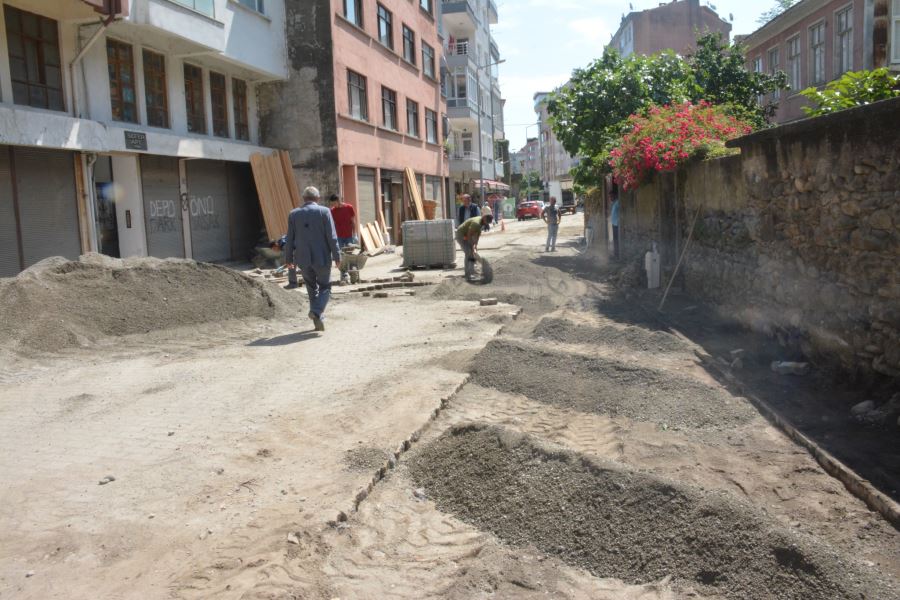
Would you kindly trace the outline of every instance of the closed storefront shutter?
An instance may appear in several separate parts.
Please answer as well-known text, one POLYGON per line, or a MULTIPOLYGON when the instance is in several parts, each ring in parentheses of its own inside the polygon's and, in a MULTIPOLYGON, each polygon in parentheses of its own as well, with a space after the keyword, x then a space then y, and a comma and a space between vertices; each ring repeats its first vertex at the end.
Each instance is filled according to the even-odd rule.
POLYGON ((63 256, 70 259, 77 259, 81 252, 73 155, 69 152, 27 148, 14 148, 14 169, 19 209, 24 261, 26 268, 49 256, 63 256))
POLYGON ((231 256, 231 249, 229 227, 228 188, 226 174, 226 165, 225 161, 199 160, 189 160, 186 164, 187 183, 191 232, 192 255, 194 260, 210 262, 228 260, 231 256))
POLYGON ((182 227, 182 214, 178 166, 178 158, 145 155, 141 157, 141 175, 148 248, 149 255, 161 258, 174 257, 184 257, 184 235, 182 227))
MULTIPOLYGON (((251 170, 248 164, 231 162, 226 165, 228 185, 228 197, 232 258, 238 260, 248 259, 251 250, 262 237, 266 237, 262 232, 262 221, 258 198, 251 170)), ((284 215, 285 224, 288 216, 284 215)))
POLYGON ((12 184, 9 155, 9 148, 0 146, 0 277, 8 277, 15 276, 20 270, 20 266, 17 229, 12 191, 12 184))
POLYGON ((375 170, 370 169, 358 168, 358 202, 359 224, 363 225, 367 223, 372 223, 376 222, 376 189, 375 170))

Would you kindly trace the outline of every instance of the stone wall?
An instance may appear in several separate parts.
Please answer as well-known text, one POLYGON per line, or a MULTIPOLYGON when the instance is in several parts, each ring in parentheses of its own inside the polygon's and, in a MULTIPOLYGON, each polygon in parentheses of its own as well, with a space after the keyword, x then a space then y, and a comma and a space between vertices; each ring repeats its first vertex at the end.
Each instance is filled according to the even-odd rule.
POLYGON ((634 193, 627 219, 628 248, 635 254, 646 249, 648 239, 661 239, 666 226, 657 199, 678 223, 673 244, 664 244, 664 263, 671 263, 687 238, 694 215, 698 214, 692 242, 681 270, 686 290, 714 301, 748 325, 797 348, 812 361, 865 377, 900 378, 900 164, 900 100, 893 100, 759 132, 730 143, 742 151, 739 156, 691 164, 674 174, 666 174, 634 193), (678 183, 667 193, 663 190, 667 181, 678 183))

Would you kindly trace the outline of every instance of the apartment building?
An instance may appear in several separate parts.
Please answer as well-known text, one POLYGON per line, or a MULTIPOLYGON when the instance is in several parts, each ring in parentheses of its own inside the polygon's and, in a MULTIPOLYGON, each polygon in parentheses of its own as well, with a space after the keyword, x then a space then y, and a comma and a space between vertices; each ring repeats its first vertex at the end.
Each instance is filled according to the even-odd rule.
POLYGON ((526 143, 517 153, 517 158, 519 173, 526 175, 533 172, 540 172, 540 145, 538 137, 527 138, 526 143))
POLYGON ((400 241, 400 223, 411 217, 409 195, 403 175, 406 166, 414 170, 423 198, 437 203, 437 217, 447 213, 445 192, 448 162, 444 155, 442 118, 447 108, 439 87, 442 43, 438 30, 438 0, 285 0, 288 26, 287 37, 291 55, 288 80, 265 85, 260 92, 262 139, 269 144, 288 149, 300 186, 316 185, 323 194, 339 193, 356 207, 360 223, 381 221, 394 241, 400 241))
POLYGON ((797 92, 810 87, 823 87, 846 72, 887 66, 900 71, 900 0, 878 0, 871 2, 860 0, 803 0, 742 40, 747 50, 748 70, 771 73, 783 71, 787 74, 790 89, 776 94, 774 98, 779 104, 774 121, 781 123, 804 117, 803 107, 809 102, 797 92))
POLYGON ((48 256, 60 255, 73 258, 89 250, 116 256, 192 257, 199 260, 218 261, 245 257, 260 231, 259 208, 248 160, 251 153, 271 151, 259 146, 255 89, 259 82, 282 78, 287 74, 282 3, 243 0, 0 0, 0 141, 0 276, 10 276, 48 256))
POLYGON ((498 12, 494 0, 442 0, 442 21, 446 39, 446 75, 444 83, 451 132, 450 139, 450 161, 451 195, 457 196, 463 193, 477 194, 482 186, 479 180, 484 179, 486 190, 505 190, 509 188, 498 181, 505 176, 505 165, 498 153, 496 141, 505 138, 503 116, 503 101, 499 84, 500 50, 492 37, 490 26, 498 23, 498 12))
POLYGON ((539 129, 539 137, 538 141, 539 151, 538 170, 546 189, 573 189, 573 177, 570 170, 579 163, 579 158, 569 155, 557 138, 549 122, 549 116, 547 104, 550 94, 549 92, 538 92, 533 95, 535 113, 537 114, 539 129))
POLYGON ((696 39, 698 35, 708 32, 720 32, 727 40, 732 27, 730 23, 720 18, 711 6, 701 6, 700 0, 674 0, 661 3, 657 7, 640 11, 632 11, 623 16, 619 27, 613 36, 608 46, 616 49, 623 57, 631 54, 648 55, 670 49, 680 54, 688 54, 696 48, 696 39))

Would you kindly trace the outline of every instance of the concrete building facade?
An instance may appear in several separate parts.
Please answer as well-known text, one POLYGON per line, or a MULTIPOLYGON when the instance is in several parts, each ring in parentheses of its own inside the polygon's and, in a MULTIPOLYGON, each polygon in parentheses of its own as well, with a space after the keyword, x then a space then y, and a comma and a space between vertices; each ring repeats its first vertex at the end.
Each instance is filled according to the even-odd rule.
POLYGON ((750 70, 771 73, 783 70, 788 76, 790 89, 779 93, 773 98, 779 105, 774 121, 782 123, 805 117, 803 107, 810 103, 797 92, 810 87, 822 87, 847 72, 888 66, 900 72, 900 53, 897 42, 900 37, 900 0, 803 0, 742 40, 747 49, 747 66, 750 70))
POLYGON ((492 38, 490 26, 498 23, 498 12, 494 0, 443 0, 442 5, 442 22, 446 39, 445 51, 447 72, 444 81, 450 127, 450 159, 451 195, 456 196, 462 193, 477 193, 481 187, 473 182, 482 179, 495 181, 505 177, 505 166, 499 157, 495 141, 504 139, 503 102, 499 85, 500 49, 492 38))
POLYGON ((549 122, 549 115, 547 107, 547 102, 550 92, 537 92, 533 98, 539 126, 538 155, 538 170, 546 190, 572 189, 574 180, 570 170, 579 163, 579 159, 568 154, 556 136, 549 122))
POLYGON ((315 185, 326 195, 340 192, 357 210, 359 223, 381 222, 394 240, 399 242, 400 224, 411 216, 403 170, 408 166, 415 172, 424 199, 437 202, 437 215, 446 214, 445 190, 449 164, 444 154, 442 118, 447 106, 441 94, 440 77, 442 42, 438 29, 439 11, 436 0, 286 0, 289 73, 287 81, 264 85, 260 92, 261 136, 266 143, 288 149, 300 186, 315 185))
POLYGON ((618 50, 621 55, 626 56, 633 54, 649 55, 669 49, 683 55, 689 53, 696 48, 696 39, 699 34, 710 32, 719 32, 728 40, 732 27, 730 23, 720 18, 712 8, 700 5, 700 0, 674 0, 651 9, 630 12, 623 17, 618 29, 612 37, 609 46, 618 50))
POLYGON ((0 9, 0 142, 0 276, 10 276, 46 257, 58 255, 74 258, 83 252, 96 251, 115 256, 173 256, 215 261, 246 257, 259 233, 259 207, 248 162, 251 153, 271 151, 259 146, 256 89, 260 82, 286 77, 285 16, 280 2, 217 0, 1 0, 0 9))

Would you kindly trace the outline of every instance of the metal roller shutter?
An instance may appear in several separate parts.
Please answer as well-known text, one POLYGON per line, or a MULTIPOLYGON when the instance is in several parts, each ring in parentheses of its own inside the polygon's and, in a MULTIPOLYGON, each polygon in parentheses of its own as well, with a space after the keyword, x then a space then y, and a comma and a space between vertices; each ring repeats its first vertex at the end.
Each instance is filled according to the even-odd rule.
POLYGON ((12 190, 12 180, 9 156, 9 148, 0 146, 0 277, 12 277, 20 272, 20 262, 14 204, 12 190))
POLYGON ((186 164, 187 183, 191 232, 192 255, 194 260, 209 262, 228 260, 231 256, 231 249, 229 227, 228 189, 226 173, 226 165, 225 161, 201 160, 189 160, 186 164))
POLYGON ((358 181, 358 212, 359 224, 363 225, 367 223, 376 222, 376 191, 375 170, 369 169, 359 168, 357 177, 358 181))
POLYGON ((149 255, 162 258, 173 257, 184 257, 184 236, 182 221, 178 159, 170 157, 143 155, 140 162, 146 231, 149 255))
POLYGON ((24 260, 26 268, 49 256, 63 256, 70 259, 77 259, 81 252, 73 156, 71 152, 26 148, 14 148, 14 169, 19 208, 24 260))

